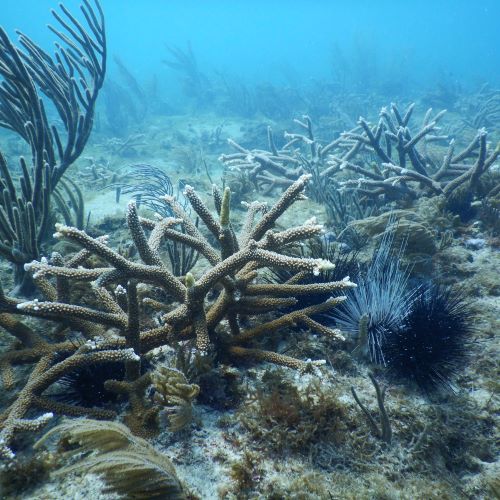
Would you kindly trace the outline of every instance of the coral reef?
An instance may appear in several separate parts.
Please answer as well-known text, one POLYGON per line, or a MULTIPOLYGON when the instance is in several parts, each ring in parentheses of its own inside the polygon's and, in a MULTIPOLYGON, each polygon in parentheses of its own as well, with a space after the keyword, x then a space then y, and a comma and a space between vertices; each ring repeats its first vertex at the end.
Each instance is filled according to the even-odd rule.
POLYGON ((313 175, 313 182, 310 189, 315 199, 329 205, 327 192, 338 187, 355 190, 357 194, 372 200, 383 197, 385 201, 398 200, 415 200, 420 194, 451 196, 456 189, 464 185, 472 192, 476 190, 480 178, 493 164, 500 153, 500 145, 492 150, 488 146, 486 129, 482 128, 468 145, 457 154, 455 141, 451 140, 441 163, 435 160, 429 150, 431 145, 448 140, 448 136, 439 133, 438 123, 443 118, 445 110, 432 117, 432 108, 425 114, 421 128, 415 134, 410 131, 409 124, 415 106, 411 104, 402 114, 394 103, 390 108, 381 108, 379 122, 373 127, 364 117, 359 119, 358 126, 325 144, 315 136, 311 119, 307 116, 295 121, 304 133, 284 133, 286 143, 281 147, 277 146, 272 130, 268 127, 268 150, 246 148, 230 139, 229 143, 238 152, 220 157, 226 168, 244 172, 255 186, 268 192, 276 188, 285 188, 301 174, 306 173, 313 175))
MULTIPOLYGON (((301 175, 307 173, 313 176, 312 191, 319 198, 321 188, 326 186, 331 169, 327 169, 327 160, 329 156, 341 142, 341 138, 336 139, 323 146, 315 136, 311 119, 306 115, 302 121, 295 119, 295 123, 305 132, 303 134, 285 132, 284 137, 287 142, 281 147, 277 147, 275 138, 271 128, 267 128, 268 150, 260 149, 249 150, 231 139, 227 142, 238 152, 231 154, 221 155, 219 159, 229 170, 235 170, 245 172, 251 182, 257 187, 265 192, 271 192, 274 188, 285 189, 301 175)), ((353 156, 354 150, 349 156, 353 156)))
POLYGON ((455 150, 455 141, 451 140, 447 150, 441 162, 435 162, 429 152, 431 143, 448 140, 447 136, 439 135, 438 123, 446 112, 442 111, 432 117, 432 108, 425 114, 422 126, 415 134, 410 131, 409 124, 414 108, 413 103, 401 114, 397 106, 393 103, 390 108, 384 107, 380 113, 380 118, 376 126, 372 126, 362 117, 359 121, 361 133, 349 131, 342 134, 345 141, 343 146, 347 151, 343 156, 333 155, 329 159, 332 169, 346 169, 361 175, 356 179, 344 181, 342 186, 356 186, 357 190, 369 197, 384 195, 390 199, 406 198, 415 199, 420 193, 443 194, 448 197, 458 188, 465 184, 472 191, 476 190, 479 179, 492 165, 500 153, 499 145, 492 151, 488 149, 486 129, 480 129, 472 141, 459 154, 455 150), (361 154, 366 147, 376 161, 370 164, 353 162, 354 157, 361 154), (422 146, 420 151, 416 148, 420 143, 422 146))
MULTIPOLYGON (((98 0, 83 0, 79 14, 61 6, 55 14, 56 51, 47 53, 21 32, 17 42, 0 29, 0 223, 0 496, 15 500, 94 498, 347 499, 485 499, 498 495, 498 355, 500 238, 499 95, 494 79, 476 92, 450 74, 412 81, 405 53, 392 69, 380 61, 369 39, 361 39, 350 55, 333 49, 331 78, 301 77, 281 56, 271 68, 259 67, 259 82, 208 65, 217 46, 198 52, 199 41, 168 40, 166 54, 141 53, 140 19, 134 19, 134 51, 121 53, 116 30, 110 31, 115 54, 109 68, 104 17, 98 0)), ((251 69, 242 53, 226 67, 251 69)), ((224 6, 203 22, 215 36, 212 21, 227 11, 224 6)), ((233 34, 237 25, 224 25, 233 34)))
POLYGON ((2 307, 6 318, 19 314, 49 319, 83 333, 87 341, 81 344, 65 341, 54 343, 40 338, 20 322, 7 329, 22 342, 22 348, 4 353, 1 361, 4 385, 11 387, 15 384, 12 366, 21 363, 35 363, 28 381, 14 402, 3 414, 0 434, 3 456, 13 455, 8 445, 20 430, 36 430, 51 418, 52 412, 73 415, 88 415, 110 418, 113 412, 58 403, 43 394, 50 386, 71 372, 94 364, 122 362, 125 366, 125 380, 109 380, 105 385, 106 389, 127 396, 131 405, 127 423, 138 433, 150 432, 160 407, 145 400, 144 391, 151 381, 150 371, 141 376, 141 361, 151 350, 164 345, 193 339, 199 352, 214 351, 218 359, 234 362, 240 360, 265 361, 294 368, 302 372, 309 371, 322 362, 304 361, 276 352, 259 349, 258 338, 269 336, 293 323, 300 322, 322 335, 335 332, 311 320, 312 315, 332 309, 345 300, 342 294, 264 321, 267 314, 295 303, 294 295, 340 292, 356 286, 347 279, 316 284, 296 284, 293 278, 286 283, 256 283, 259 269, 284 267, 298 274, 317 274, 334 266, 326 260, 285 256, 279 251, 290 244, 319 234, 323 228, 313 221, 282 231, 272 230, 276 221, 292 204, 301 199, 309 176, 302 176, 288 188, 277 202, 257 219, 263 205, 257 202, 250 206, 240 234, 236 236, 230 220, 230 195, 227 189, 222 194, 215 189, 214 200, 219 217, 215 218, 193 188, 187 186, 185 194, 193 209, 220 244, 218 252, 207 240, 175 199, 168 196, 164 198, 177 218, 164 218, 156 221, 140 217, 134 202, 128 204, 127 223, 141 262, 129 260, 108 247, 103 238, 93 238, 80 229, 58 225, 56 236, 81 245, 83 249, 67 261, 55 254, 50 261, 32 262, 26 266, 47 300, 20 301, 3 296, 2 307), (162 262, 159 252, 162 241, 166 238, 182 242, 199 251, 209 264, 209 269, 197 278, 190 272, 182 278, 175 277, 162 262), (70 283, 91 282, 88 293, 93 294, 99 306, 95 308, 72 303, 70 283), (159 287, 169 299, 161 303, 148 296, 148 291, 159 287), (142 311, 144 305, 161 311, 156 325, 142 311), (51 411, 35 419, 24 419, 33 406, 51 411), (83 267, 92 254, 99 258, 99 267, 83 267), (222 287, 212 300, 206 299, 215 287, 222 287), (54 360, 54 354, 65 352, 65 358, 60 361, 54 360), (262 318, 256 325, 248 321, 249 316, 262 318), (174 224, 182 224, 185 232, 172 229, 174 224), (248 326, 242 329, 242 317, 248 326))

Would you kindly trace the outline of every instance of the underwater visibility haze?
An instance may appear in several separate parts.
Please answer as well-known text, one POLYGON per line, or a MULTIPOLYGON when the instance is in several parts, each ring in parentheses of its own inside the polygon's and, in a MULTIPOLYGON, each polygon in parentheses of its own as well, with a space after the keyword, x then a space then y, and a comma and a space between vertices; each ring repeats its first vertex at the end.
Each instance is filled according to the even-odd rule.
POLYGON ((500 499, 499 411, 500 237, 500 1, 331 1, 63 0, 3 0, 0 15, 0 499, 412 499, 500 499))

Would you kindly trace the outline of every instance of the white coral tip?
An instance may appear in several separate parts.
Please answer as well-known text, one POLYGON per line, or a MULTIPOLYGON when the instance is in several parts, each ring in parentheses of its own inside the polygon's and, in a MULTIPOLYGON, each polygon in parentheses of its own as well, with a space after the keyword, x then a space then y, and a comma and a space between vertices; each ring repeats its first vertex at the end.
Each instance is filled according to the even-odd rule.
POLYGON ((133 361, 140 361, 140 356, 137 355, 132 348, 130 348, 123 351, 127 354, 127 356, 128 360, 133 361))
POLYGON ((316 277, 321 272, 327 271, 331 270, 335 268, 335 265, 331 262, 325 259, 317 259, 317 264, 315 268, 313 269, 313 273, 316 277))
POLYGON ((312 361, 312 364, 315 366, 322 366, 326 364, 326 360, 322 359, 318 360, 312 361))

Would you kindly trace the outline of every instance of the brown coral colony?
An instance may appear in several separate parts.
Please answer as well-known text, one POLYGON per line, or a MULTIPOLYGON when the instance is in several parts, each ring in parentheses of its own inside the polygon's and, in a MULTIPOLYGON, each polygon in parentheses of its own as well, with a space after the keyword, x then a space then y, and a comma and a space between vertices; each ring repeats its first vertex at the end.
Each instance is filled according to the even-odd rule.
MULTIPOLYGON (((35 424, 34 420, 22 421, 28 411, 36 406, 71 415, 95 415, 99 411, 78 407, 66 407, 43 396, 44 391, 66 373, 87 364, 123 361, 126 365, 137 364, 154 348, 194 338, 197 349, 203 353, 214 351, 219 358, 236 361, 241 358, 257 361, 265 361, 305 371, 311 369, 322 361, 304 361, 279 353, 259 349, 255 344, 263 335, 269 336, 289 325, 302 322, 322 335, 327 331, 335 338, 341 338, 340 334, 312 320, 313 314, 333 308, 346 297, 338 296, 319 304, 285 314, 278 318, 244 328, 240 326, 240 315, 256 318, 291 302, 290 295, 324 292, 349 289, 355 286, 347 277, 342 281, 311 285, 259 284, 259 272, 266 268, 284 267, 295 272, 317 274, 330 268, 334 265, 322 259, 291 257, 281 253, 285 246, 320 234, 323 227, 313 221, 281 231, 273 229, 276 221, 293 203, 304 198, 303 192, 310 176, 304 174, 286 190, 274 206, 262 213, 261 218, 243 225, 251 234, 235 234, 229 223, 222 225, 220 221, 229 221, 229 203, 223 203, 219 217, 215 217, 194 190, 188 186, 186 193, 193 209, 220 243, 220 249, 215 248, 195 226, 174 198, 165 199, 184 227, 185 233, 171 228, 169 219, 153 220, 139 217, 135 203, 129 202, 127 213, 128 228, 142 262, 130 261, 107 246, 104 238, 93 238, 81 230, 57 224, 55 237, 79 244, 86 256, 55 265, 53 257, 25 265, 47 300, 17 301, 14 308, 12 299, 5 299, 4 311, 48 319, 82 332, 88 340, 83 344, 36 342, 33 346, 33 331, 24 340, 24 349, 7 353, 2 361, 4 383, 12 378, 12 366, 21 363, 36 363, 30 381, 22 391, 22 396, 7 410, 2 431, 3 454, 9 454, 8 444, 16 429, 30 430, 35 424), (190 274, 182 278, 175 277, 161 260, 159 250, 164 237, 183 242, 197 249, 211 265, 206 272, 197 278, 190 274), (159 318, 159 325, 150 326, 143 304, 139 303, 136 290, 139 283, 145 290, 160 287, 173 301, 164 305, 167 312, 159 318), (71 295, 63 297, 60 291, 68 279, 89 283, 89 290, 100 305, 99 309, 72 303, 71 295), (85 262, 93 254, 104 263, 99 267, 84 267, 85 262), (117 297, 117 286, 127 289, 126 307, 117 297), (54 365, 51 360, 60 351, 65 351, 68 357, 54 365), (206 296, 220 284, 221 290, 215 300, 208 300, 206 296), (37 366, 47 367, 39 375, 37 366)), ((140 370, 127 370, 129 384, 139 377, 140 370)), ((254 219, 255 213, 250 208, 246 217, 254 219)), ((143 302, 147 302, 147 292, 142 290, 143 302)), ((147 403, 136 403, 136 408, 144 408, 147 403)))

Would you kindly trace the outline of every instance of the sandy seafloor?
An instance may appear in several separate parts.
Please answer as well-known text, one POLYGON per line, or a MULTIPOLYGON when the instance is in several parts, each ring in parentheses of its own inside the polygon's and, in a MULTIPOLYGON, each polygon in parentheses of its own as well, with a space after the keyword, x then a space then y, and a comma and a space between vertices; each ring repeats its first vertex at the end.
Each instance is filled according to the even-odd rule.
MULTIPOLYGON (((274 451, 241 424, 240 418, 244 402, 238 407, 223 411, 196 404, 197 424, 177 436, 165 430, 150 442, 171 458, 180 479, 201 499, 227 498, 356 499, 492 499, 499 492, 500 462, 495 444, 499 437, 498 332, 500 324, 500 257, 498 240, 490 239, 483 233, 481 222, 473 220, 454 234, 453 244, 433 256, 433 263, 454 282, 460 284, 470 297, 477 315, 475 337, 467 364, 455 380, 458 391, 435 402, 401 384, 390 384, 385 402, 393 427, 394 438, 392 447, 385 450, 369 432, 350 391, 350 386, 355 386, 362 399, 375 411, 373 389, 366 375, 370 367, 353 359, 336 367, 334 349, 327 353, 330 359, 319 378, 322 390, 334 393, 344 408, 349 421, 359 426, 340 448, 342 454, 351 441, 360 449, 342 457, 332 451, 330 465, 315 463, 308 452, 274 451), (238 485, 234 475, 234 464, 243 461, 246 452, 251 452, 253 463, 249 486, 238 485), (429 434, 418 453, 411 455, 411 445, 426 428, 429 434), (486 242, 479 248, 472 248, 467 243, 472 237, 486 242)), ((149 163, 165 170, 174 180, 187 179, 206 199, 211 185, 200 162, 190 173, 174 153, 181 146, 204 155, 212 180, 219 181, 222 168, 216 157, 222 152, 233 152, 224 139, 231 137, 237 141, 251 136, 265 148, 264 120, 244 120, 207 115, 194 118, 170 117, 155 120, 141 131, 144 135, 142 144, 116 154, 101 133, 95 133, 84 153, 70 171, 73 178, 82 180, 87 212, 91 212, 89 225, 100 225, 106 217, 121 218, 128 200, 125 195, 116 203, 114 190, 95 190, 95 184, 85 181, 89 164, 110 162, 106 169, 120 175, 126 167, 135 163, 149 163), (210 135, 223 122, 221 139, 214 143, 210 135)), ((101 493, 103 484, 97 476, 71 476, 47 479, 20 494, 1 497, 24 500, 111 499, 119 496, 101 493)), ((280 222, 285 228, 314 216, 321 222, 325 222, 325 211, 320 205, 307 201, 287 212, 280 222)), ((255 365, 240 369, 241 383, 250 386, 262 378, 267 371, 276 369, 267 365, 255 365)), ((308 390, 312 375, 300 377, 290 369, 279 369, 283 378, 303 391, 308 390)), ((127 238, 125 229, 111 235, 111 244, 127 238)), ((256 192, 247 194, 247 200, 263 198, 256 192)), ((233 210, 236 225, 244 212, 233 210)), ((4 273, 8 281, 8 273, 3 265, 4 273)))

